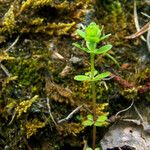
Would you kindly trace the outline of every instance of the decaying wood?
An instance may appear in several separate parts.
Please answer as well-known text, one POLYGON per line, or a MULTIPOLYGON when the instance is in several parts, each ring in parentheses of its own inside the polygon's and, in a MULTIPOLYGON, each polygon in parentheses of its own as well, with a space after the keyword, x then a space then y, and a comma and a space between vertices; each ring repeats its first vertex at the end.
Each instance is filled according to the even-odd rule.
POLYGON ((123 88, 130 88, 128 89, 134 88, 140 93, 144 93, 150 91, 150 82, 149 81, 144 84, 145 85, 140 85, 138 86, 132 83, 130 83, 124 79, 119 76, 112 74, 110 75, 114 77, 112 78, 123 88))

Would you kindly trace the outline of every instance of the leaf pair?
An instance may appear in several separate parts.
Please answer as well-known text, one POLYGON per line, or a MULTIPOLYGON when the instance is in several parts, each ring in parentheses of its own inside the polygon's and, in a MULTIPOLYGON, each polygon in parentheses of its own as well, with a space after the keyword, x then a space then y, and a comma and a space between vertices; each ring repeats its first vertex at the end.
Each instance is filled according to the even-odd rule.
MULTIPOLYGON (((92 148, 88 147, 87 146, 86 150, 92 150, 92 148)), ((94 149, 96 150, 102 150, 98 147, 96 148, 94 149)))
POLYGON ((75 80, 80 81, 96 81, 101 80, 107 77, 111 74, 110 72, 106 72, 96 75, 92 80, 91 77, 91 72, 87 72, 90 74, 85 73, 85 75, 78 75, 74 77, 75 80))
MULTIPOLYGON (((107 44, 107 45, 100 47, 102 48, 96 49, 93 51, 91 51, 87 48, 83 47, 79 44, 77 43, 73 43, 74 46, 88 53, 101 54, 105 53, 111 49, 112 47, 112 45, 111 44, 107 44)), ((90 43, 89 42, 89 44, 90 44, 90 43)), ((87 45, 87 47, 88 47, 88 46, 87 45)), ((90 47, 90 46, 89 45, 89 47, 90 47)))
POLYGON ((93 115, 90 114, 87 116, 87 120, 86 120, 81 123, 85 126, 90 126, 94 125, 100 127, 106 124, 107 116, 107 114, 102 115, 98 117, 96 121, 93 120, 93 115))

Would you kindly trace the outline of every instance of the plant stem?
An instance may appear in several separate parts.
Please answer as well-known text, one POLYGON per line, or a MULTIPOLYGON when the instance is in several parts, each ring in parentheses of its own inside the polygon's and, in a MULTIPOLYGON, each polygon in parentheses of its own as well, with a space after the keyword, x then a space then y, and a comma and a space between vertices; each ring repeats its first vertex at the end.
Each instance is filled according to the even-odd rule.
MULTIPOLYGON (((95 123, 96 120, 96 96, 95 87, 95 83, 96 82, 92 81, 92 87, 91 85, 92 89, 92 94, 93 108, 93 119, 95 123)), ((96 127, 97 126, 93 125, 93 136, 92 145, 92 149, 95 150, 96 136, 96 127)))
MULTIPOLYGON (((95 85, 95 81, 93 81, 91 82, 92 96, 93 110, 93 119, 95 123, 96 120, 96 96, 95 85)), ((94 70, 95 72, 94 63, 94 56, 95 56, 92 52, 90 55, 91 69, 91 79, 94 79, 94 70)), ((93 125, 93 133, 92 146, 92 150, 95 150, 96 136, 96 127, 97 126, 93 125)))

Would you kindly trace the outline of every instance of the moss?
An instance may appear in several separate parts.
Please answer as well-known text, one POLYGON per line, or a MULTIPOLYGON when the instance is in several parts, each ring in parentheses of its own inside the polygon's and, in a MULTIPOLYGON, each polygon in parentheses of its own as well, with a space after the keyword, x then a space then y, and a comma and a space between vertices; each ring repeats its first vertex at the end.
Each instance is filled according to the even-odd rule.
POLYGON ((39 128, 41 128, 45 127, 46 123, 45 125, 45 122, 42 122, 40 121, 36 118, 31 121, 29 121, 25 124, 26 132, 27 139, 29 139, 33 134, 37 134, 35 133, 37 132, 39 128))
POLYGON ((136 88, 133 88, 129 89, 125 89, 121 91, 120 89, 121 93, 120 91, 121 95, 123 95, 126 99, 131 100, 137 100, 138 92, 136 88))
POLYGON ((73 26, 78 23, 75 21, 80 20, 81 22, 81 19, 84 15, 86 12, 86 8, 88 7, 89 1, 77 1, 75 2, 61 1, 57 3, 55 1, 51 0, 27 0, 22 3, 20 2, 16 2, 10 5, 10 7, 7 13, 6 13, 2 23, 2 27, 0 29, 0 33, 4 35, 10 34, 11 35, 14 33, 39 33, 53 35, 63 35, 67 34, 71 31, 75 31, 74 30, 73 26), (73 17, 74 19, 71 18, 73 17))
POLYGON ((41 7, 49 5, 51 5, 52 0, 26 0, 22 5, 20 9, 20 13, 22 13, 26 8, 27 10, 29 6, 30 7, 34 9, 35 8, 41 7))
POLYGON ((38 18, 32 19, 30 24, 33 25, 39 25, 43 24, 44 19, 39 17, 38 18))
POLYGON ((28 100, 25 100, 19 103, 17 107, 16 106, 15 110, 17 113, 18 114, 17 117, 18 119, 22 114, 23 113, 27 113, 27 110, 31 107, 32 103, 34 103, 38 98, 37 94, 36 97, 35 95, 32 99, 28 100))
POLYGON ((14 7, 15 6, 11 5, 8 11, 5 15, 3 20, 3 24, 4 26, 1 30, 0 28, 0 32, 5 32, 7 30, 10 35, 12 35, 14 32, 14 30, 16 26, 15 16, 14 11, 14 7))
MULTIPOLYGON (((45 33, 49 35, 60 35, 58 36, 63 35, 64 35, 68 33, 68 32, 75 24, 75 22, 71 22, 73 23, 57 23, 59 24, 53 23, 49 23, 45 26, 41 26, 37 27, 34 31, 36 33, 45 33)), ((22 32, 24 32, 23 30, 22 32)))
MULTIPOLYGON (((0 82, 1 91, 0 94, 0 121, 1 131, 0 135, 3 139, 2 150, 7 144, 10 149, 27 149, 23 140, 24 136, 28 138, 29 145, 34 149, 35 138, 40 140, 35 143, 40 145, 46 138, 55 145, 59 145, 61 150, 65 142, 70 145, 75 141, 82 146, 81 139, 83 135, 87 134, 87 129, 84 129, 80 122, 76 123, 74 116, 66 123, 62 124, 62 130, 58 131, 53 123, 47 126, 42 120, 49 120, 49 115, 45 97, 49 97, 52 114, 55 118, 65 118, 73 109, 82 104, 87 104, 87 108, 91 109, 91 104, 90 85, 87 83, 78 83, 72 80, 74 75, 88 70, 87 56, 73 49, 71 44, 73 40, 78 40, 74 34, 75 29, 77 24, 86 21, 94 20, 94 16, 98 16, 96 20, 101 24, 105 26, 105 31, 113 34, 110 38, 110 43, 113 43, 113 56, 118 60, 120 65, 128 63, 128 67, 123 69, 119 68, 110 60, 105 57, 102 58, 98 57, 96 61, 96 68, 101 72, 108 70, 128 81, 135 84, 135 89, 121 89, 113 79, 107 82, 108 91, 98 83, 96 84, 97 93, 97 102, 102 104, 97 104, 97 114, 102 115, 105 111, 104 106, 106 102, 112 103, 108 108, 111 115, 131 104, 126 100, 135 99, 140 99, 149 101, 150 92, 140 93, 136 91, 139 88, 148 85, 149 81, 149 70, 150 66, 144 62, 139 65, 139 60, 142 56, 138 54, 143 44, 139 43, 139 39, 130 41, 124 40, 124 36, 134 33, 135 29, 133 21, 133 9, 130 2, 125 0, 121 2, 116 0, 110 4, 105 1, 99 1, 99 7, 97 12, 90 18, 91 0, 59 1, 44 1, 27 0, 23 1, 19 1, 12 7, 13 1, 7 1, 0 2, 1 16, 0 31, 0 42, 1 46, 0 61, 8 70, 12 75, 10 78, 6 76, 3 70, 1 69, 0 75, 4 75, 0 82), (75 71, 68 74, 66 78, 61 78, 59 74, 67 64, 75 71), (69 61, 72 56, 83 57, 83 61, 79 64, 73 64, 69 61), (13 43, 16 33, 21 35, 17 43, 11 48, 9 52, 3 52, 13 43), (51 55, 55 50, 65 58, 63 61, 52 58, 51 55), (32 102, 33 95, 39 95, 38 101, 32 102), (101 68, 101 63, 108 64, 101 68), (14 115, 16 107, 18 113, 14 115), (20 109, 20 117, 16 119, 19 114, 20 109), (43 128, 41 133, 39 129, 43 128), (74 139, 70 139, 73 135, 74 139), (3 9, 1 6, 3 2, 3 9), (47 86, 48 81, 50 82, 47 86), (65 138, 67 135, 68 139, 65 138)), ((77 113, 85 118, 89 111, 83 108, 77 113)), ((144 8, 145 10, 149 7, 142 5, 140 9, 144 8)), ((92 135, 88 134, 87 139, 92 135)))
POLYGON ((0 62, 4 61, 5 60, 14 60, 16 58, 9 56, 9 54, 5 52, 1 52, 0 55, 0 62))
POLYGON ((24 60, 20 59, 18 62, 18 60, 14 61, 14 64, 13 62, 10 72, 11 70, 11 73, 17 76, 18 76, 19 85, 22 86, 28 86, 28 85, 37 83, 39 79, 39 76, 38 71, 43 68, 46 64, 43 64, 45 63, 36 59, 30 59, 24 60))
MULTIPOLYGON (((127 23, 128 23, 126 12, 125 13, 126 9, 124 7, 124 3, 122 3, 118 0, 114 0, 113 2, 108 3, 104 1, 97 2, 99 7, 97 12, 98 16, 98 21, 99 23, 105 26, 105 31, 110 33, 114 36, 111 37, 111 44, 112 42, 114 46, 124 45, 122 44, 125 42, 121 41, 125 38, 124 37, 128 31, 129 27, 128 29, 127 23), (101 10, 103 11, 98 11, 101 10), (106 17, 103 17, 104 16, 106 17)), ((130 23, 132 23, 131 20, 130 23)))
POLYGON ((16 76, 10 76, 12 77, 7 77, 4 81, 2 85, 4 89, 5 88, 6 88, 8 84, 9 84, 13 83, 11 82, 17 80, 18 77, 16 76))
POLYGON ((75 123, 71 122, 73 123, 64 123, 61 127, 61 132, 64 132, 66 134, 76 136, 82 131, 84 130, 84 126, 83 126, 79 123, 75 123))

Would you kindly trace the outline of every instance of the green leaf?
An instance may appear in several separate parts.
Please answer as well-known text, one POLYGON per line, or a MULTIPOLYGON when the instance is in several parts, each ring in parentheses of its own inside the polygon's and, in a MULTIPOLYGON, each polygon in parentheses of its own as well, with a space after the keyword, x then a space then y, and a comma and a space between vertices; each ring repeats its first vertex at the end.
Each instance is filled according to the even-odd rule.
POLYGON ((90 77, 85 75, 78 75, 74 77, 75 80, 80 81, 90 81, 90 77))
POLYGON ((87 126, 91 126, 95 123, 94 122, 89 120, 86 120, 82 122, 82 125, 87 126))
POLYGON ((102 149, 98 147, 96 148, 94 149, 96 150, 100 150, 102 149))
POLYGON ((93 53, 94 51, 95 48, 96 50, 96 45, 98 45, 94 42, 86 42, 86 45, 89 50, 90 53, 93 53))
MULTIPOLYGON (((88 147, 87 146, 86 150, 92 150, 92 148, 88 147)), ((97 147, 97 148, 94 149, 96 150, 101 150, 101 149, 97 147)))
POLYGON ((88 116, 87 114, 87 119, 91 121, 93 121, 93 115, 89 114, 88 116))
POLYGON ((95 126, 99 126, 99 127, 104 125, 105 123, 106 125, 107 115, 106 113, 105 115, 103 115, 99 116, 95 123, 94 124, 95 126))
POLYGON ((114 57, 107 53, 106 52, 106 56, 110 58, 111 60, 115 62, 118 67, 120 67, 119 63, 118 62, 114 57))
POLYGON ((88 147, 87 146, 86 150, 92 150, 92 148, 88 147))
POLYGON ((94 53, 96 54, 100 54, 105 53, 111 49, 112 47, 113 46, 109 44, 104 46, 103 46, 100 48, 95 50, 94 53))
MULTIPOLYGON (((91 72, 86 72, 85 75, 91 77, 91 72)), ((94 75, 95 77, 98 73, 98 71, 96 70, 94 70, 94 75)))
POLYGON ((98 127, 100 127, 104 125, 104 122, 95 122, 94 125, 98 127))
POLYGON ((107 77, 112 73, 108 72, 104 72, 104 73, 99 74, 95 77, 94 77, 93 81, 101 80, 105 78, 106 77, 107 77))
POLYGON ((85 38, 85 32, 79 29, 76 30, 78 31, 76 31, 78 35, 79 35, 83 38, 85 38))
POLYGON ((79 44, 77 43, 75 43, 71 44, 78 48, 84 51, 89 53, 89 50, 88 49, 83 47, 79 44))
POLYGON ((106 115, 102 115, 98 117, 97 121, 99 122, 103 122, 107 120, 107 116, 106 115))
POLYGON ((102 36, 99 41, 99 42, 105 39, 106 38, 107 38, 112 34, 109 34, 102 36))
POLYGON ((95 22, 91 22, 85 29, 86 36, 91 37, 100 37, 101 33, 101 31, 99 27, 95 22))
POLYGON ((86 39, 84 40, 88 42, 99 43, 100 39, 99 37, 94 37, 87 36, 84 38, 86 39))

